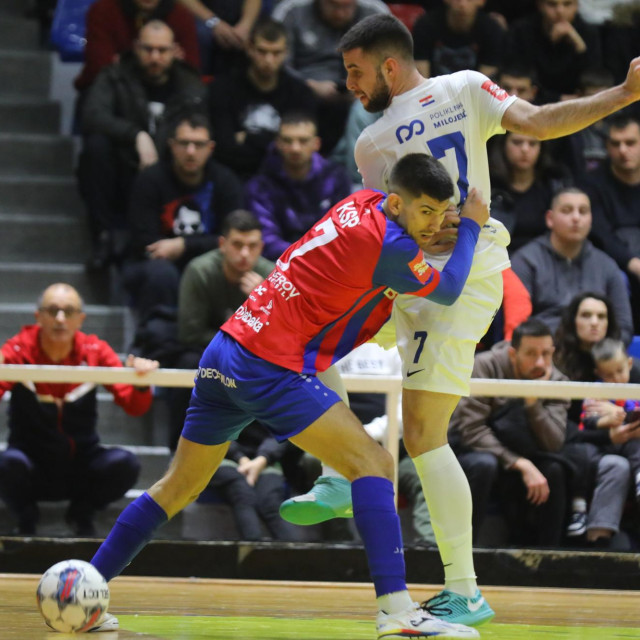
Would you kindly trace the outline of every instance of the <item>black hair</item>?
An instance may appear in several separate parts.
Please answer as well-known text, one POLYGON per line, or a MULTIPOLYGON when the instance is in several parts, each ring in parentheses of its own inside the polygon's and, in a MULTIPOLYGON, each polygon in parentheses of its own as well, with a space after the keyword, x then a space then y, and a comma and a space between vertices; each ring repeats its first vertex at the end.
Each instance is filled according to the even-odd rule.
POLYGON ((590 350, 586 351, 581 347, 576 328, 576 319, 579 307, 585 299, 592 298, 603 302, 607 308, 608 323, 606 337, 620 339, 620 331, 613 306, 609 299, 602 294, 588 291, 576 295, 564 309, 561 317, 561 321, 556 331, 555 338, 556 350, 554 354, 554 364, 573 381, 595 381, 594 364, 593 356, 590 350))
POLYGON ((317 130, 318 127, 316 118, 310 112, 301 110, 292 110, 284 113, 281 118, 280 124, 280 128, 284 125, 288 125, 306 123, 312 123, 317 130))
POLYGON ((583 91, 590 87, 611 87, 615 83, 613 74, 607 69, 603 67, 590 67, 580 73, 578 81, 578 87, 583 91))
POLYGON ((378 55, 382 58, 393 57, 399 57, 408 61, 413 61, 413 39, 410 31, 401 21, 389 14, 380 13, 367 17, 353 25, 342 37, 338 46, 338 51, 345 52, 358 48, 362 49, 366 53, 373 53, 378 55))
POLYGON ((250 211, 242 209, 236 209, 228 214, 223 220, 221 228, 221 235, 227 237, 232 230, 236 230, 242 232, 247 232, 257 230, 262 230, 261 224, 256 216, 250 211))
POLYGON ((588 194, 582 189, 578 187, 572 186, 567 186, 559 189, 554 192, 552 196, 550 204, 552 209, 556 202, 559 197, 565 194, 574 194, 583 195, 587 197, 590 201, 588 194))
POLYGON ((499 70, 497 77, 499 78, 503 75, 508 75, 514 77, 521 78, 525 77, 531 79, 532 85, 538 85, 538 76, 535 68, 518 62, 507 62, 499 70))
POLYGON ((213 137, 213 133, 211 123, 207 115, 198 110, 193 110, 185 109, 184 111, 177 113, 173 121, 173 125, 171 131, 171 136, 174 137, 178 127, 184 124, 188 124, 192 128, 206 128, 211 138, 213 137))
POLYGON ((624 357, 627 357, 627 352, 623 341, 622 340, 606 337, 605 338, 593 346, 591 352, 595 363, 604 362, 614 359, 620 354, 624 357))
POLYGON ((254 44, 257 37, 263 38, 265 40, 272 43, 284 38, 288 41, 288 36, 287 31, 283 23, 270 17, 266 17, 258 20, 253 27, 250 33, 250 42, 254 44))
POLYGON ((514 349, 518 349, 524 337, 544 337, 548 336, 552 337, 552 333, 549 327, 541 320, 533 318, 530 318, 523 322, 514 329, 511 340, 511 345, 514 349))
POLYGON ((606 119, 609 129, 609 134, 612 129, 621 129, 625 128, 631 124, 637 124, 640 128, 640 121, 636 116, 631 115, 627 112, 624 112, 611 116, 606 119))
POLYGON ((426 154, 418 153, 412 153, 404 156, 396 162, 391 171, 389 182, 389 191, 396 193, 403 192, 415 198, 423 194, 427 195, 439 201, 449 200, 454 195, 454 187, 451 178, 442 164, 434 158, 426 154))

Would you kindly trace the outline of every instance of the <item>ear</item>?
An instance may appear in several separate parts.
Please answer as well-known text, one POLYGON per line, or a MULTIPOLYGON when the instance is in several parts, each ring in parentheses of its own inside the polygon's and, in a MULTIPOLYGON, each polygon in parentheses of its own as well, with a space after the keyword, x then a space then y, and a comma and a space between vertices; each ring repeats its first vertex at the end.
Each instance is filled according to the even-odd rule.
POLYGON ((318 152, 320 150, 322 141, 320 137, 318 136, 314 136, 314 140, 313 147, 314 152, 318 152))
POLYGON ((628 358, 628 366, 630 370, 633 366, 633 359, 630 355, 628 358))
POLYGON ((222 235, 220 235, 218 240, 219 248, 223 251, 226 243, 226 238, 222 235))
POLYGON ((396 217, 399 216, 402 210, 403 201, 400 195, 395 193, 389 193, 387 197, 387 206, 389 213, 396 217))
POLYGON ((553 218, 552 220, 553 213, 551 209, 549 209, 545 214, 545 222, 548 229, 552 230, 553 228, 553 218))
POLYGON ((393 80, 397 76, 399 69, 399 63, 395 58, 389 57, 384 60, 381 66, 381 72, 384 78, 389 81, 393 80))

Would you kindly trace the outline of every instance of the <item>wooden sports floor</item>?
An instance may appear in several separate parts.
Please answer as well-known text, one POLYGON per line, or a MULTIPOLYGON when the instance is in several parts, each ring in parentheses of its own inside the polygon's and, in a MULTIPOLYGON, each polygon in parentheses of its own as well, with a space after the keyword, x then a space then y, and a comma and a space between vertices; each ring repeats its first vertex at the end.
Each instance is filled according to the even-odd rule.
MULTIPOLYGON (((272 582, 258 581, 146 578, 121 577, 112 582, 110 611, 120 619, 121 630, 92 636, 100 640, 246 640, 374 640, 374 595, 371 586, 366 584, 272 582)), ((552 589, 534 589, 486 587, 483 592, 496 612, 494 623, 479 628, 483 639, 519 640, 524 639, 592 640, 640 639, 640 592, 552 589)), ((0 574, 0 640, 49 640, 77 638, 78 636, 48 632, 36 608, 35 591, 39 576, 0 574)), ((415 599, 430 597, 437 590, 434 586, 410 585, 415 599)))

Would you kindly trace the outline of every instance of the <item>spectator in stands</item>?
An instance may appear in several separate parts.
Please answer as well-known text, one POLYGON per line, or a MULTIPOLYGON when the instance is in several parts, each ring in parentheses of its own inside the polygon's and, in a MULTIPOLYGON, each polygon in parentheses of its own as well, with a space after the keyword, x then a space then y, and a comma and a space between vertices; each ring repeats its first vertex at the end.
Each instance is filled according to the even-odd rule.
POLYGON ((260 13, 262 0, 177 0, 195 16, 196 22, 202 72, 208 75, 226 73, 244 59, 244 52, 249 42, 249 35, 260 13))
POLYGON ((628 275, 636 333, 640 332, 640 120, 630 116, 621 115, 608 120, 609 127, 607 141, 608 161, 585 179, 585 189, 591 198, 594 216, 593 238, 605 250, 628 275))
POLYGON ((204 88, 194 70, 176 59, 173 33, 165 23, 155 20, 146 24, 140 31, 133 53, 124 54, 119 61, 103 69, 88 93, 82 118, 83 148, 79 163, 79 187, 86 204, 93 243, 93 254, 88 266, 97 269, 104 267, 111 257, 114 231, 125 226, 125 217, 131 185, 138 171, 155 163, 163 152, 167 137, 166 123, 186 106, 201 103, 204 96, 204 88))
POLYGON ((89 9, 86 22, 85 64, 74 84, 79 91, 85 91, 103 68, 118 61, 122 55, 133 49, 136 38, 141 27, 149 21, 158 20, 165 22, 171 29, 175 37, 176 45, 176 54, 194 69, 199 67, 199 57, 195 22, 187 10, 173 0, 96 0, 89 9))
MULTIPOLYGON (((484 518, 492 489, 498 489, 510 531, 510 542, 555 547, 561 543, 568 501, 567 480, 570 473, 567 461, 561 453, 565 440, 568 401, 533 397, 517 398, 495 397, 468 397, 462 399, 452 417, 449 430, 451 439, 462 452, 459 457, 470 483, 474 503, 473 526, 476 537, 484 518)), ((528 320, 514 330, 512 340, 494 345, 491 350, 477 355, 472 376, 478 378, 528 380, 563 380, 567 379, 551 364, 554 348, 552 336, 548 327, 538 320, 528 320)))
POLYGON ((303 113, 291 113, 283 116, 274 148, 267 156, 259 174, 246 184, 247 206, 259 219, 263 230, 265 246, 263 253, 269 260, 276 260, 291 243, 297 240, 322 216, 324 211, 351 193, 351 181, 345 169, 323 158, 318 152, 321 143, 316 131, 316 125, 313 118, 303 113))
POLYGON ((532 68, 528 68, 506 61, 498 73, 498 84, 502 88, 510 95, 515 95, 522 99, 532 103, 536 103, 538 88, 536 72, 532 68))
POLYGON ((510 26, 507 41, 506 59, 535 69, 539 79, 541 92, 539 97, 541 102, 549 102, 575 95, 578 87, 578 80, 582 70, 602 66, 602 58, 599 34, 596 27, 588 24, 578 15, 579 0, 537 0, 537 12, 516 21, 510 26))
POLYGON ((232 171, 216 162, 212 157, 215 144, 210 135, 210 125, 205 115, 195 113, 178 119, 169 142, 171 158, 160 161, 139 174, 132 189, 129 213, 131 241, 127 260, 123 266, 123 283, 128 292, 141 324, 145 323, 157 307, 176 307, 180 274, 191 259, 217 246, 224 218, 232 211, 243 206, 242 186, 232 171))
MULTIPOLYGON (((618 454, 629 461, 636 502, 640 503, 640 428, 640 400, 598 400, 588 399, 583 402, 583 409, 581 426, 584 436, 608 454, 618 454)), ((606 338, 594 345, 592 352, 595 365, 595 373, 602 382, 619 384, 640 383, 640 368, 627 353, 623 341, 606 338)), ((609 542, 618 529, 602 523, 587 532, 587 541, 592 542, 602 541, 609 542)), ((620 496, 617 503, 620 514, 627 496, 628 487, 623 484, 619 488, 620 496)))
POLYGON ((545 216, 554 194, 559 190, 572 184, 572 178, 567 168, 553 160, 546 143, 530 136, 508 131, 504 136, 500 136, 491 147, 490 166, 492 193, 492 215, 504 223, 511 235, 509 249, 511 253, 546 231, 545 216))
POLYGON ((629 61, 640 54, 640 2, 636 0, 630 0, 626 2, 618 1, 614 7, 611 23, 603 31, 603 63, 613 73, 615 85, 626 77, 629 61))
MULTIPOLYGON (((65 518, 78 536, 95 535, 94 513, 121 497, 135 484, 141 466, 133 454, 120 448, 101 446, 97 432, 97 388, 95 384, 61 383, 0 382, 0 394, 10 390, 8 449, 0 454, 0 496, 18 519, 18 534, 30 535, 35 533, 38 520, 38 501, 71 500, 65 518)), ((27 326, 3 345, 0 352, 0 362, 11 364, 121 367, 122 363, 109 345, 94 335, 88 335, 80 331, 86 316, 80 294, 68 284, 56 283, 46 288, 39 298, 35 314, 36 324, 27 326)), ((107 387, 118 405, 131 415, 142 415, 149 409, 152 399, 151 392, 141 376, 140 386, 116 384, 107 387)), ((129 355, 125 364, 141 373, 156 369, 159 363, 129 355)))
MULTIPOLYGON (((607 160, 607 145, 608 119, 602 119, 588 127, 571 135, 555 140, 551 143, 553 152, 570 170, 576 181, 587 181, 589 172, 594 171, 607 160)), ((578 90, 578 96, 590 96, 613 86, 613 76, 606 68, 599 69, 586 69, 580 76, 578 90)))
POLYGON ((283 22, 289 34, 289 63, 314 92, 320 101, 319 120, 319 132, 323 142, 323 154, 329 154, 343 133, 350 106, 353 99, 346 87, 346 73, 338 46, 340 39, 352 25, 373 14, 390 11, 381 0, 283 0, 273 10, 272 17, 276 20, 283 22))
POLYGON ((629 344, 633 333, 629 300, 623 275, 613 260, 602 251, 593 246, 587 237, 591 229, 591 210, 589 198, 583 191, 573 187, 559 191, 554 197, 550 208, 546 213, 546 223, 550 233, 526 244, 512 256, 512 268, 530 294, 532 305, 532 316, 544 321, 554 331, 559 325, 564 307, 579 293, 586 290, 596 291, 608 297, 613 304, 624 341, 629 344))
MULTIPOLYGON (((260 256, 264 245, 260 224, 253 214, 244 210, 235 210, 223 220, 218 247, 193 259, 186 267, 180 281, 178 304, 178 337, 183 351, 176 365, 179 369, 196 369, 202 353, 220 327, 236 310, 251 292, 274 269, 274 264, 260 256)), ((181 431, 191 392, 187 389, 172 389, 170 448, 174 450, 181 431)))
POLYGON ((314 94, 304 81, 296 76, 284 65, 287 51, 287 33, 282 24, 268 18, 258 22, 252 31, 246 54, 246 64, 227 75, 218 76, 211 85, 209 93, 210 115, 216 135, 217 146, 216 155, 219 161, 234 169, 242 178, 248 179, 257 172, 269 146, 276 136, 282 116, 286 111, 297 110, 315 114, 317 101, 314 94))
POLYGON ((502 62, 502 57, 506 32, 499 22, 491 17, 482 10, 485 0, 444 0, 445 6, 420 16, 414 25, 413 34, 415 45, 414 55, 417 68, 424 77, 443 75, 466 69, 476 70, 488 76, 493 76, 502 62))

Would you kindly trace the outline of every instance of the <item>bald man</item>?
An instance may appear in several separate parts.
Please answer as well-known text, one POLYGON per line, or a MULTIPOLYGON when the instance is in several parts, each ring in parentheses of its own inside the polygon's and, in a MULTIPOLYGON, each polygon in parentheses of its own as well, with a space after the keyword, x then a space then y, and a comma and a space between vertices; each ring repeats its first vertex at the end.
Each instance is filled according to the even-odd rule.
MULTIPOLYGON (((97 431, 97 385, 92 383, 60 383, 0 382, 0 396, 10 390, 8 449, 0 455, 0 496, 18 520, 17 534, 34 535, 38 519, 38 502, 70 500, 65 517, 76 535, 87 536, 96 535, 93 520, 95 511, 122 497, 136 482, 141 467, 135 455, 123 449, 101 447, 97 431)), ((0 362, 9 364, 77 365, 122 367, 121 361, 109 345, 94 335, 87 335, 80 330, 86 317, 79 293, 68 284, 56 283, 46 288, 39 298, 35 316, 36 324, 25 326, 0 349, 0 362)), ((144 373, 159 367, 157 362, 129 355, 125 366, 134 367, 141 375, 140 386, 117 384, 107 386, 117 404, 131 415, 142 415, 149 409, 152 399, 151 391, 143 380, 144 373)))

